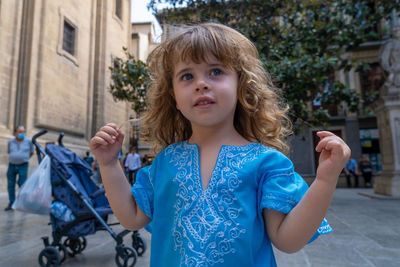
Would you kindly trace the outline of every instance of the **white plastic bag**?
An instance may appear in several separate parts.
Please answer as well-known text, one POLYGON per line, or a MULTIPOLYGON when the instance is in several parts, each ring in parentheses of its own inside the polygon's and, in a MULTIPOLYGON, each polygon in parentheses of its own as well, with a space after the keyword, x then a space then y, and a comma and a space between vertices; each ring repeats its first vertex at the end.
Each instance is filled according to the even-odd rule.
POLYGON ((49 156, 46 155, 43 159, 39 165, 32 173, 20 189, 17 197, 12 206, 13 209, 25 212, 40 214, 44 214, 48 215, 50 212, 50 208, 52 201, 52 191, 50 178, 51 172, 51 162, 49 156))

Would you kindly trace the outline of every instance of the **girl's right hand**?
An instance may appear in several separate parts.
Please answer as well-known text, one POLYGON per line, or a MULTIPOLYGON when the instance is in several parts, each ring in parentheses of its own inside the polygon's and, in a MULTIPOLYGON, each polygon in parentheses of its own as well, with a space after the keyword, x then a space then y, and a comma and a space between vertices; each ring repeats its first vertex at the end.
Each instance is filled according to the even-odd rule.
POLYGON ((108 123, 100 129, 90 141, 90 148, 94 155, 99 165, 107 165, 113 162, 118 160, 118 155, 121 150, 124 137, 123 133, 119 130, 117 125, 113 123, 108 123))

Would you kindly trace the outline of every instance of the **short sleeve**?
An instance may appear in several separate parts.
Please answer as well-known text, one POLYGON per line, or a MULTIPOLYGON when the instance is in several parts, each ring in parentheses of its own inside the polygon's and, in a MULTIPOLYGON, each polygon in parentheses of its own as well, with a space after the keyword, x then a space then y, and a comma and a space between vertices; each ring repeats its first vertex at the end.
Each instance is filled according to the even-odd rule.
MULTIPOLYGON (((261 213, 264 208, 272 209, 287 214, 298 204, 309 188, 307 184, 299 174, 295 172, 291 161, 283 155, 278 154, 275 157, 274 169, 265 171, 261 180, 261 200, 259 204, 259 212, 261 213)), ((309 242, 311 242, 317 238, 321 234, 326 234, 332 232, 332 230, 325 218, 321 224, 316 233, 309 242)))
POLYGON ((153 164, 140 169, 137 173, 135 182, 131 190, 131 192, 141 210, 150 218, 152 219, 153 217, 154 205, 153 207, 154 199, 154 188, 152 182, 152 176, 153 172, 152 169, 153 164))
POLYGON ((266 208, 273 209, 286 214, 290 212, 297 204, 301 199, 308 189, 308 186, 301 176, 296 173, 292 170, 288 170, 280 173, 275 173, 264 179, 264 183, 262 185, 262 192, 261 209, 266 208))

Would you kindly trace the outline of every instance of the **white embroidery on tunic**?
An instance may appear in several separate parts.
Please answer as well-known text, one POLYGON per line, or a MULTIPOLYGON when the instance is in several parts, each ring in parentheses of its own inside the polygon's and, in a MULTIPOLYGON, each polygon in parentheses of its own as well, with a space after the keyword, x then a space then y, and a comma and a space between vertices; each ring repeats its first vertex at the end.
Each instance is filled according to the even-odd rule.
POLYGON ((172 233, 175 245, 174 250, 179 251, 181 258, 180 266, 212 266, 218 263, 223 263, 225 255, 236 252, 233 246, 236 239, 246 232, 245 226, 239 224, 237 220, 242 210, 237 202, 236 191, 243 182, 237 175, 244 164, 257 158, 260 153, 270 149, 259 144, 250 144, 246 146, 223 146, 219 155, 208 186, 204 191, 200 177, 198 147, 194 145, 183 142, 167 148, 165 153, 170 155, 171 159, 169 163, 177 168, 177 172, 173 181, 178 185, 177 200, 174 206, 175 211, 174 226, 172 233))

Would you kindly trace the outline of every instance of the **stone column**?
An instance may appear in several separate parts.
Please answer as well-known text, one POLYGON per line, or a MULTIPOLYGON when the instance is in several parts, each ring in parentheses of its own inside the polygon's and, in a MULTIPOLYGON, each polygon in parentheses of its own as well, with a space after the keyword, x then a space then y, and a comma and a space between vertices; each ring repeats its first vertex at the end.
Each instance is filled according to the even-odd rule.
POLYGON ((382 163, 382 172, 375 178, 374 189, 374 193, 396 197, 400 197, 400 27, 395 27, 392 31, 393 38, 384 44, 381 50, 381 65, 386 70, 389 75, 387 80, 380 90, 380 98, 374 102, 373 107, 375 113, 377 117, 379 131, 380 147, 382 163))

